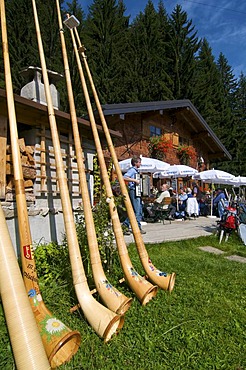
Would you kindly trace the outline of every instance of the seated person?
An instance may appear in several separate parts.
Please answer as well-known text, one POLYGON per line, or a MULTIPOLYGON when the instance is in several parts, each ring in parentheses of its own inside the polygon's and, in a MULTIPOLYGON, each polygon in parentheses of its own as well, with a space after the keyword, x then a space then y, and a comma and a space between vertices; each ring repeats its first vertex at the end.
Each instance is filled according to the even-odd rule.
POLYGON ((168 207, 168 205, 162 205, 162 203, 165 197, 171 198, 170 197, 170 193, 169 193, 167 184, 163 184, 161 187, 161 192, 159 196, 155 199, 153 199, 153 202, 148 204, 149 205, 145 205, 143 209, 144 213, 144 220, 151 219, 154 221, 156 221, 159 219, 160 215, 157 211, 159 210, 157 209, 167 209, 168 207))
POLYGON ((203 216, 207 217, 209 214, 209 203, 208 194, 202 194, 200 199, 199 204, 200 215, 203 216))
POLYGON ((171 202, 168 206, 168 219, 170 219, 171 220, 175 218, 175 214, 177 210, 177 199, 176 195, 173 195, 171 200, 171 202))
MULTIPOLYGON (((160 211, 160 213, 157 212, 158 217, 161 218, 165 218, 171 220, 173 220, 175 217, 175 213, 177 209, 177 199, 176 195, 174 195, 170 197, 164 196, 165 195, 167 195, 168 191, 164 190, 161 195, 164 193, 163 197, 162 196, 162 201, 160 202, 157 201, 161 196, 155 200, 155 205, 159 203, 161 204, 158 206, 157 211, 160 210, 160 208, 165 211, 165 213, 164 213, 160 211), (171 200, 170 204, 166 204, 162 205, 161 203, 162 203, 165 197, 167 198, 171 198, 171 200)), ((162 185, 162 189, 165 189, 164 185, 163 187, 162 185)))
MULTIPOLYGON (((165 197, 171 198, 170 197, 170 192, 168 190, 168 185, 166 184, 162 184, 161 189, 161 193, 158 198, 157 197, 154 201, 155 204, 160 205, 163 201, 165 197)), ((168 205, 163 205, 163 209, 167 209, 168 207, 168 205)))
POLYGON ((174 195, 174 189, 171 187, 169 187, 168 190, 170 194, 170 198, 171 197, 174 195))
POLYGON ((179 203, 179 210, 181 211, 185 211, 186 207, 186 203, 187 203, 188 196, 184 189, 182 188, 180 188, 180 193, 178 197, 179 203))

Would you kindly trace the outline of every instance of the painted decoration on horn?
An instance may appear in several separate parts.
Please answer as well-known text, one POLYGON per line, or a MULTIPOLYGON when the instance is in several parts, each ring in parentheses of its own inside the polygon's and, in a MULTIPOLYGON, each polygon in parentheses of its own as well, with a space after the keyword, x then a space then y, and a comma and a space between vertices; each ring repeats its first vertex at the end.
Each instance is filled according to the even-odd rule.
POLYGON ((39 325, 41 329, 41 334, 47 337, 47 342, 49 342, 52 340, 52 336, 54 335, 58 337, 60 337, 60 335, 66 331, 66 328, 64 324, 59 320, 54 317, 50 316, 51 315, 46 315, 43 320, 39 322, 39 325))
POLYGON ((149 266, 150 270, 154 272, 155 270, 156 275, 159 276, 166 276, 164 277, 168 276, 168 273, 160 271, 161 270, 156 269, 152 263, 152 262, 149 258, 149 266))

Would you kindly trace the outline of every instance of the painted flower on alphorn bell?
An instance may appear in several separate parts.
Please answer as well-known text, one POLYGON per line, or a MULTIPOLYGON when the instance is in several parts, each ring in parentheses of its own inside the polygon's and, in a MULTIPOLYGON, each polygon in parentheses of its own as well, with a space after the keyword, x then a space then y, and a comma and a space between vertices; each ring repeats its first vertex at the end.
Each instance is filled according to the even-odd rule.
POLYGON ((157 277, 158 276, 162 276, 166 277, 168 274, 165 272, 159 271, 161 270, 156 270, 157 277))
POLYGON ((131 268, 128 268, 130 272, 132 277, 133 277, 135 281, 139 281, 141 283, 147 284, 147 280, 143 277, 138 274, 136 270, 135 271, 133 267, 129 267, 131 268))
POLYGON ((45 335, 47 336, 47 340, 48 342, 51 341, 52 337, 52 335, 59 337, 64 330, 66 330, 66 326, 59 320, 54 317, 47 315, 46 316, 40 323, 41 329, 41 335, 45 335))
POLYGON ((155 271, 156 270, 156 275, 159 276, 165 276, 165 278, 168 274, 165 272, 160 271, 160 270, 155 269, 154 265, 153 265, 151 260, 150 257, 148 261, 149 263, 149 267, 151 271, 155 271))
POLYGON ((30 289, 28 293, 28 297, 32 299, 33 303, 33 304, 36 308, 39 304, 40 300, 39 301, 38 296, 35 289, 30 289))
POLYGON ((102 281, 103 283, 106 287, 106 289, 112 293, 113 293, 117 296, 121 296, 121 293, 113 287, 111 283, 107 280, 104 280, 102 281))

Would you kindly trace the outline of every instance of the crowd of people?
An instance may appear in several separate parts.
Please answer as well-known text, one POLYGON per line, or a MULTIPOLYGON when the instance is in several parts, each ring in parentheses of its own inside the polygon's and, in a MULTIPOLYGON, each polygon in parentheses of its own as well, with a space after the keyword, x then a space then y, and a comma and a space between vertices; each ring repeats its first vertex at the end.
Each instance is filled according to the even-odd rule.
MULTIPOLYGON (((168 209, 168 218, 172 220, 175 219, 185 219, 191 217, 208 216, 210 212, 220 218, 221 218, 224 211, 226 195, 221 187, 214 192, 213 200, 211 200, 211 192, 209 191, 202 192, 198 186, 197 182, 193 181, 191 187, 180 187, 178 192, 166 183, 162 184, 160 191, 153 187, 152 192, 153 199, 150 204, 146 205, 141 198, 141 194, 136 191, 136 189, 140 182, 138 175, 141 164, 141 157, 133 157, 131 161, 132 166, 124 175, 124 179, 128 186, 129 195, 140 231, 143 234, 147 233, 142 228, 141 222, 147 218, 145 212, 153 215, 158 208, 168 209), (165 204, 164 199, 167 198, 171 198, 170 204, 165 204)), ((128 235, 131 233, 130 222, 129 218, 127 216, 122 225, 123 227, 124 234, 128 235)))
POLYGON ((147 219, 149 215, 154 215, 156 209, 159 209, 155 206, 158 206, 162 207, 163 199, 166 197, 172 198, 171 202, 168 206, 164 205, 163 207, 168 207, 169 211, 168 213, 168 217, 170 220, 177 219, 184 219, 189 218, 192 216, 197 217, 202 216, 206 217, 211 214, 221 218, 225 207, 227 203, 227 198, 225 193, 223 189, 219 188, 215 190, 213 195, 213 199, 211 199, 211 191, 209 190, 202 192, 196 182, 193 182, 191 187, 180 187, 178 194, 173 188, 169 188, 167 184, 162 184, 160 193, 154 189, 153 193, 155 193, 155 199, 145 208, 145 212, 144 219, 147 212, 147 219), (211 205, 212 207, 212 213, 211 210, 211 205))
POLYGON ((186 187, 188 188, 180 187, 178 194, 173 188, 169 188, 167 184, 162 184, 161 191, 153 201, 152 205, 152 209, 147 206, 147 212, 152 212, 156 209, 156 205, 162 206, 163 200, 166 197, 171 198, 171 201, 169 205, 165 205, 162 207, 168 207, 169 211, 168 214, 168 218, 171 219, 180 218, 184 219, 193 215, 193 216, 197 217, 200 215, 206 216, 209 214, 210 204, 210 192, 202 193, 197 185, 194 181, 192 188, 186 187))

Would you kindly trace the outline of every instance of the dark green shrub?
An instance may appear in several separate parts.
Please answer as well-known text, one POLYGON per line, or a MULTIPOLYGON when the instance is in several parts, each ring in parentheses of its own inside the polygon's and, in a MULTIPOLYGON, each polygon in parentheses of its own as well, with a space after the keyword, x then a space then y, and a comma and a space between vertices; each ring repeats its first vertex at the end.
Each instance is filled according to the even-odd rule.
POLYGON ((34 252, 36 265, 39 277, 39 283, 40 287, 43 285, 50 285, 54 282, 62 284, 65 282, 71 282, 71 268, 69 258, 68 249, 65 244, 59 245, 56 243, 52 242, 47 244, 39 244, 36 248, 34 252))

